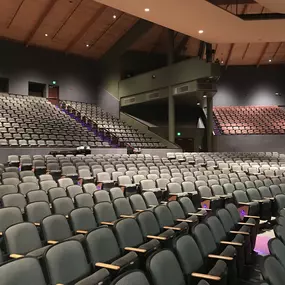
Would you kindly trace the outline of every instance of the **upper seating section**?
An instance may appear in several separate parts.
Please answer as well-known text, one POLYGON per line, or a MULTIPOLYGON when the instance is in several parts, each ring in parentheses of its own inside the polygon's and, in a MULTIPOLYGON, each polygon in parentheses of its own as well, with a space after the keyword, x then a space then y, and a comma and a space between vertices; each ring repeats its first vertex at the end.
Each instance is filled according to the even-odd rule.
POLYGON ((111 139, 116 141, 120 146, 126 146, 127 144, 135 148, 161 148, 165 147, 157 140, 151 137, 149 137, 128 125, 126 123, 106 112, 99 107, 94 104, 90 104, 78 102, 70 101, 62 101, 61 104, 61 108, 67 111, 71 115, 87 124, 94 130, 104 135, 110 136, 111 139))
POLYGON ((214 107, 214 119, 217 129, 220 134, 229 135, 239 135, 256 134, 260 135, 267 134, 285 134, 285 111, 277 106, 232 106, 230 107, 214 107))
POLYGON ((0 94, 0 102, 1 106, 0 115, 0 146, 27 147, 76 147, 80 146, 101 147, 110 147, 109 143, 104 141, 99 137, 61 111, 45 99, 36 97, 4 94, 0 94))

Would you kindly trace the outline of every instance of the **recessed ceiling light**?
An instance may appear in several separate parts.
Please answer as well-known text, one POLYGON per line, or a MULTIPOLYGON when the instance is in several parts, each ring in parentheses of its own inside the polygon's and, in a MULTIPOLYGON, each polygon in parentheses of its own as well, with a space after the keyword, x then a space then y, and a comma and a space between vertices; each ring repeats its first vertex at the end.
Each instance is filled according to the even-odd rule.
POLYGON ((48 37, 48 34, 46 32, 45 37, 48 37))
POLYGON ((222 60, 221 63, 222 64, 225 62, 222 60))
POLYGON ((145 12, 149 12, 151 10, 149 8, 145 8, 145 12))
POLYGON ((271 58, 270 60, 269 58, 269 62, 272 62, 271 58))
POLYGON ((203 30, 199 30, 198 32, 199 34, 203 34, 205 32, 203 30))
POLYGON ((116 19, 118 17, 115 15, 113 15, 113 18, 116 19))
POLYGON ((199 106, 200 104, 198 101, 197 105, 199 106))
POLYGON ((203 98, 206 98, 208 96, 204 95, 203 94, 203 98))
POLYGON ((86 44, 87 49, 89 46, 89 44, 86 44))

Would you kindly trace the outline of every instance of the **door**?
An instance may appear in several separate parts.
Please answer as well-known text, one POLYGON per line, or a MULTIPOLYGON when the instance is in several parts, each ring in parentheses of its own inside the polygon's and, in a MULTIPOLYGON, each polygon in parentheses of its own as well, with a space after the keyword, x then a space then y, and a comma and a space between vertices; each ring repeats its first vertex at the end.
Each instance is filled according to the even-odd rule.
POLYGON ((48 90, 48 101, 55 105, 59 105, 59 86, 55 85, 49 85, 48 90))
POLYGON ((194 150, 194 140, 191 138, 176 138, 175 141, 175 143, 181 147, 183 151, 188 152, 193 152, 194 150))

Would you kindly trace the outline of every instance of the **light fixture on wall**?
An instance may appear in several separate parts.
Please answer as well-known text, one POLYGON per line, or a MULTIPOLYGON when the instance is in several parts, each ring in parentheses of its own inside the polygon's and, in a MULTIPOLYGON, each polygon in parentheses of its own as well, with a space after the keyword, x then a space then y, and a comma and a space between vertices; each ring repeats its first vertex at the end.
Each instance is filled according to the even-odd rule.
POLYGON ((203 98, 207 98, 207 96, 205 95, 203 95, 203 98))

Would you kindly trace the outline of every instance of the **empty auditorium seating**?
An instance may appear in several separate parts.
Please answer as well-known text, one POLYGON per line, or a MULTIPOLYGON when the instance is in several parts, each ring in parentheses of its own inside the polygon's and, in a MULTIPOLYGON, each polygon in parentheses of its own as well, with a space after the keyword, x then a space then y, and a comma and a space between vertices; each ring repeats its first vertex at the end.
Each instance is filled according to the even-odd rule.
POLYGON ((220 134, 227 135, 232 135, 273 134, 285 134, 285 111, 277 106, 232 106, 230 107, 214 107, 214 119, 216 126, 217 130, 220 134))

